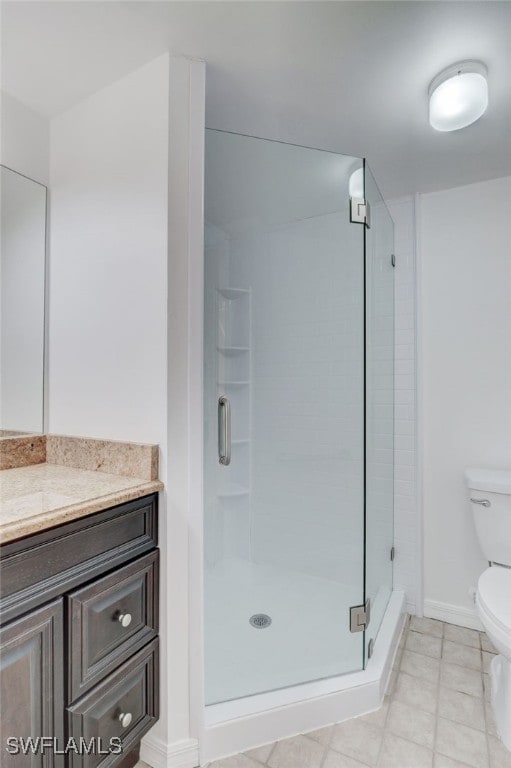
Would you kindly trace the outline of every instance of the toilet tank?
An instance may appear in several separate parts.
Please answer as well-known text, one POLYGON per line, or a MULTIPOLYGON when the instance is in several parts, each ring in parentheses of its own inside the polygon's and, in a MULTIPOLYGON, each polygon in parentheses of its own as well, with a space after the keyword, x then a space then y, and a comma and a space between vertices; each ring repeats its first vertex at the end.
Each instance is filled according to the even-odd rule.
POLYGON ((466 469, 464 474, 467 491, 468 502, 472 512, 479 541, 485 558, 490 562, 511 566, 511 470, 466 469))

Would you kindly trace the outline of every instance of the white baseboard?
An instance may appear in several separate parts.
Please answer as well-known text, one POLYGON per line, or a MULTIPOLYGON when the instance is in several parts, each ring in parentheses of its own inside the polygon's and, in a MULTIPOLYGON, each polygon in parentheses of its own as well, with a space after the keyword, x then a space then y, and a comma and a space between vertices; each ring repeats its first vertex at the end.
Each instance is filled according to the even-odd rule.
POLYGON ((199 756, 198 741, 194 739, 187 739, 168 744, 150 733, 141 741, 140 759, 153 768, 196 768, 199 764, 199 756))
POLYGON ((461 626, 482 631, 485 629, 477 616, 475 608, 468 608, 438 601, 425 599, 424 604, 424 616, 461 626))

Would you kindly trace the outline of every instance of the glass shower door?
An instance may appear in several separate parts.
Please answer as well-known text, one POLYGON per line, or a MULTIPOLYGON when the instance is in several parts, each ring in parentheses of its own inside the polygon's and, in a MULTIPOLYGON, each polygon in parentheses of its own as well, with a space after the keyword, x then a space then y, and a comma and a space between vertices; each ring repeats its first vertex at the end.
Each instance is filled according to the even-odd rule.
POLYGON ((363 162, 356 158, 208 129, 206 135, 205 200, 205 648, 206 703, 211 704, 362 669, 364 661, 363 632, 350 633, 350 607, 364 602, 364 227, 350 222, 349 177, 363 162))
POLYGON ((365 161, 364 166, 365 197, 370 207, 370 227, 365 227, 366 299, 366 535, 366 580, 365 597, 371 601, 370 623, 365 633, 366 659, 370 656, 392 591, 393 559, 394 436, 394 270, 393 265, 394 235, 393 222, 370 169, 365 161))

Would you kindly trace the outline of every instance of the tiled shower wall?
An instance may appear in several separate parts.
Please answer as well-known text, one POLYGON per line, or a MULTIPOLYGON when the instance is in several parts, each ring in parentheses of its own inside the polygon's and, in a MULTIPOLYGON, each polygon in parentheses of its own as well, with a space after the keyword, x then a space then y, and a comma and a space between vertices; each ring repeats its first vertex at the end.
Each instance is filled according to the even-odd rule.
POLYGON ((421 550, 422 546, 417 499, 417 449, 416 445, 417 423, 416 382, 416 299, 415 282, 416 260, 415 198, 409 197, 389 202, 388 206, 395 225, 395 243, 396 265, 395 288, 395 499, 394 527, 396 555, 394 567, 394 587, 406 591, 407 609, 410 613, 422 613, 422 602, 420 584, 421 550))
MULTIPOLYGON (((416 463, 416 400, 415 289, 415 207, 413 197, 389 202, 389 208, 395 224, 395 251, 397 260, 395 278, 395 469, 395 507, 394 524, 396 555, 394 567, 394 587, 405 591, 408 611, 412 613, 420 612, 421 607, 420 586, 420 550, 421 546, 417 502, 416 463)), ((294 548, 289 546, 289 525, 279 532, 274 528, 281 516, 275 514, 272 519, 271 536, 264 542, 256 535, 257 546, 262 546, 266 556, 275 549, 281 561, 283 551, 292 552, 294 548)), ((238 242, 237 257, 229 267, 230 277, 223 275, 226 280, 238 284, 253 283, 254 276, 246 274, 247 260, 239 257, 246 249, 240 249, 238 242)), ((241 523, 239 519, 235 531, 223 530, 224 544, 232 539, 236 551, 240 546, 241 523)), ((291 404, 288 397, 279 406, 278 412, 281 419, 291 404)), ((274 326, 272 335, 268 336, 267 341, 272 349, 278 344, 274 326)), ((332 559, 325 551, 319 561, 324 569, 332 559)), ((260 269, 264 249, 258 248, 258 264, 260 269)), ((224 527, 219 525, 214 526, 218 536, 224 527)), ((261 373, 260 366, 255 366, 255 372, 261 373)), ((232 546, 228 546, 229 554, 233 554, 232 546)), ((296 528, 298 522, 295 516, 293 524, 296 528)), ((322 509, 328 509, 330 505, 323 504, 322 509)), ((265 531, 256 527, 255 533, 265 531)), ((310 540, 308 550, 313 549, 310 540)), ((296 263, 296 252, 292 261, 296 263)), ((276 296, 275 301, 278 307, 279 302, 276 296)), ((296 281, 296 268, 293 272, 296 281)), ((301 426, 303 438, 303 422, 301 426)))
POLYGON ((260 562, 359 587, 363 550, 362 439, 363 305, 361 260, 362 232, 350 224, 347 210, 345 216, 317 216, 277 227, 268 232, 233 238, 230 277, 237 285, 252 287, 252 374, 253 380, 251 532, 251 557, 260 562))

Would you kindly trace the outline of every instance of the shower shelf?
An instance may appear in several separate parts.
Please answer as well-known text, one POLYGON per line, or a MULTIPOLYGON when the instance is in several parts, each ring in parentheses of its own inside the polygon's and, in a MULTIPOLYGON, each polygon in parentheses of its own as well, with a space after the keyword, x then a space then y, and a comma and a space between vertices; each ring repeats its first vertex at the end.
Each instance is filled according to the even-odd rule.
POLYGON ((228 299, 237 299, 250 293, 249 289, 230 287, 220 287, 216 290, 223 296, 228 299))
POLYGON ((219 386, 224 386, 239 387, 246 386, 250 384, 250 381, 246 380, 222 380, 217 382, 219 386))
POLYGON ((231 442, 232 445, 239 445, 248 444, 251 442, 250 438, 240 438, 236 439, 232 439, 231 442))
POLYGON ((236 356, 240 354, 245 353, 250 351, 250 347, 238 346, 217 346, 217 350, 227 356, 236 356))
POLYGON ((234 483, 232 483, 222 491, 217 494, 219 498, 231 498, 249 495, 250 491, 247 487, 234 483))

